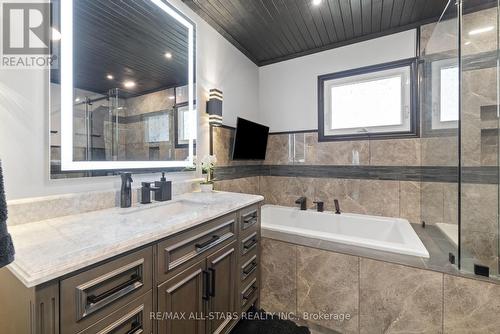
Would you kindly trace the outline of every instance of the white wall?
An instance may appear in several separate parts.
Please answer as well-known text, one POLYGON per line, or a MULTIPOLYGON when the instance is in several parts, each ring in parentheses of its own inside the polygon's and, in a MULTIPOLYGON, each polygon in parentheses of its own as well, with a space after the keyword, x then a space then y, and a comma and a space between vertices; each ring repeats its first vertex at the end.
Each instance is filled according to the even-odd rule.
POLYGON ((259 68, 259 75, 260 121, 269 126, 272 132, 299 130, 308 130, 317 129, 317 76, 325 74, 412 57, 416 56, 416 34, 415 30, 408 31, 338 48, 266 66, 259 68))
MULTIPOLYGON (((90 178, 67 180, 49 180, 49 127, 48 72, 41 70, 0 70, 0 156, 4 171, 7 199, 16 199, 66 193, 101 190, 118 189, 120 184, 119 177, 90 178)), ((259 104, 258 93, 258 68, 240 52, 179 0, 171 0, 172 4, 183 12, 197 24, 197 77, 200 118, 198 156, 208 153, 208 127, 206 123, 205 107, 206 93, 210 88, 220 88, 224 93, 224 124, 235 125, 237 115, 257 121, 259 104)), ((180 173, 170 178, 184 179, 194 177, 192 173, 184 174, 180 173)), ((151 179, 153 175, 134 177, 137 184, 144 178, 151 179)))

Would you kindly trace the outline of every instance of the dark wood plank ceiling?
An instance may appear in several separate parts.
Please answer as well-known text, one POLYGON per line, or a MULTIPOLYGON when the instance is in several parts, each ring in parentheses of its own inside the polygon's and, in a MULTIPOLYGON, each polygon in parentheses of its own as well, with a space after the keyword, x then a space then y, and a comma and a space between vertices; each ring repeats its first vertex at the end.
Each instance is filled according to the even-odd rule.
POLYGON ((99 0, 85 1, 79 0, 74 2, 74 73, 75 87, 106 95, 109 89, 118 88, 124 90, 124 96, 138 95, 166 88, 187 85, 188 55, 187 29, 163 11, 150 1, 138 0, 99 0), (122 85, 127 80, 134 81, 137 86, 127 89, 122 85), (168 51, 173 55, 170 60, 164 56, 168 51), (114 79, 110 80, 105 77, 109 74, 113 75, 114 79))
MULTIPOLYGON (((319 5, 314 5, 311 0, 182 0, 186 4, 226 38, 255 63, 260 66, 384 35, 413 28, 437 20, 448 2, 448 0, 322 0, 319 5)), ((468 3, 475 5, 484 4, 490 0, 469 0, 468 3)))

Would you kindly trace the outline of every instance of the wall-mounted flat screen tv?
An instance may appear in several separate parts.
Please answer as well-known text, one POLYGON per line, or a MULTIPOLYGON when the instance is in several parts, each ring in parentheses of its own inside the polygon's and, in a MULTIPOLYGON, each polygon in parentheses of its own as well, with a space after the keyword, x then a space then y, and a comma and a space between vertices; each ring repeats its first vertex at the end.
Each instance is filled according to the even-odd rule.
POLYGON ((265 160, 268 136, 269 134, 269 127, 240 118, 238 118, 233 148, 233 160, 265 160))

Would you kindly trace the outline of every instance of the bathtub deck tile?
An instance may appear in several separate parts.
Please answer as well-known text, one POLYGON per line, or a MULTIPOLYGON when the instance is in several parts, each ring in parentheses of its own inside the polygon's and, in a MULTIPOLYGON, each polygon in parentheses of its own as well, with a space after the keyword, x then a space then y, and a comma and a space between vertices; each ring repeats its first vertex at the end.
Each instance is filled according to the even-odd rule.
POLYGON ((360 263, 360 334, 415 333, 442 333, 443 274, 379 261, 370 260, 361 258, 360 263))
POLYGON ((298 315, 304 317, 303 313, 311 315, 321 313, 329 315, 332 319, 310 319, 309 321, 324 327, 344 333, 358 333, 358 283, 359 265, 357 257, 315 249, 308 247, 297 246, 297 303, 298 315))
POLYGON ((296 287, 296 250, 297 246, 287 243, 265 238, 262 238, 261 271, 262 286, 261 289, 261 307, 268 312, 290 312, 296 314, 297 310, 296 299, 297 294, 296 287))
POLYGON ((444 280, 444 333, 464 334, 500 333, 500 285, 469 279, 445 275, 444 280))

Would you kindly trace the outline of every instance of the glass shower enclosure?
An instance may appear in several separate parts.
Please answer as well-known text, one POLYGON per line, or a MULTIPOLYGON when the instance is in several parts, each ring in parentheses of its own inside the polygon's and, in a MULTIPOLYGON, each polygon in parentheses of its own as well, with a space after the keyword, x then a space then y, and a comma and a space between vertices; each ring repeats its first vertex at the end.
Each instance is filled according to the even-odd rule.
POLYGON ((500 166, 499 153, 500 76, 499 53, 499 1, 451 0, 447 5, 438 23, 423 26, 420 31, 421 59, 420 63, 421 141, 422 164, 433 171, 436 176, 430 183, 426 180, 421 181, 421 208, 422 220, 437 227, 443 235, 450 254, 450 261, 463 271, 480 274, 488 273, 492 277, 499 278, 499 228, 499 170, 500 166))

